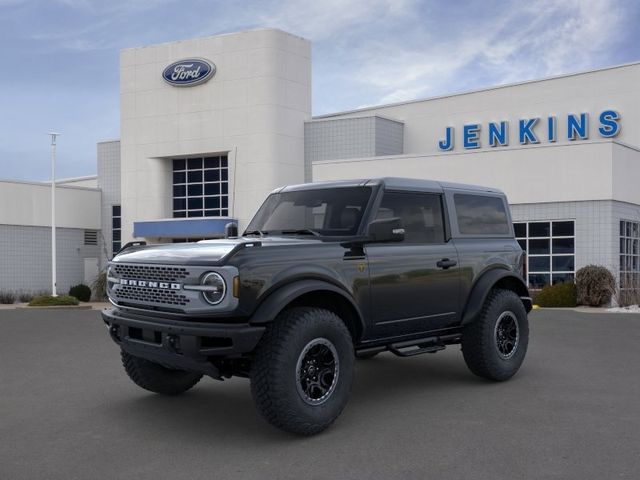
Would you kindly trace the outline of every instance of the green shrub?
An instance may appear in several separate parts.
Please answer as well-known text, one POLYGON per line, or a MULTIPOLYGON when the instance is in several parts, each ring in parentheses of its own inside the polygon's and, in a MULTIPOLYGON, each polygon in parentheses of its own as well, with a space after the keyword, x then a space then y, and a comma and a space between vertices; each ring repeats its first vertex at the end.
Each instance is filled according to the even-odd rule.
POLYGON ((91 294, 92 294, 91 290, 89 286, 82 284, 70 287, 69 296, 74 297, 83 302, 87 302, 91 300, 91 294))
POLYGON ((29 306, 64 306, 77 305, 80 303, 76 297, 72 296, 63 295, 55 297, 48 295, 40 296, 35 298, 29 302, 29 306))
POLYGON ((577 299, 579 304, 597 307, 609 304, 616 289, 616 283, 614 277, 606 267, 594 265, 589 265, 577 270, 576 275, 577 299))
POLYGON ((577 304, 577 300, 576 285, 573 283, 562 283, 558 284, 545 286, 536 296, 536 303, 542 307, 575 307, 577 304))
POLYGON ((15 303, 16 297, 15 293, 10 291, 0 291, 0 304, 11 304, 15 303))
POLYGON ((21 303, 27 303, 31 301, 34 297, 34 293, 22 291, 18 293, 18 298, 21 303))

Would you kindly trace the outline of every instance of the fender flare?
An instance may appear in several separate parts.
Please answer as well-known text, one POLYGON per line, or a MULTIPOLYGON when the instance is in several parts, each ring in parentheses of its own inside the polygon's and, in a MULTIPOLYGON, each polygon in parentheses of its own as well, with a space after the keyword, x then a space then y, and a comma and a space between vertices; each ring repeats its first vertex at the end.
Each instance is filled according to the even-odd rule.
POLYGON ((483 273, 475 283, 468 298, 462 317, 462 325, 468 324, 480 313, 490 291, 499 283, 504 283, 506 288, 513 290, 519 295, 525 307, 527 314, 532 308, 532 301, 529 295, 528 289, 523 279, 518 275, 511 271, 499 268, 495 268, 483 273))
POLYGON ((272 292, 260 303, 251 316, 250 324, 264 324, 273 321, 278 314, 290 303, 301 296, 308 293, 322 291, 327 291, 341 296, 348 304, 354 312, 354 319, 358 324, 356 326, 360 332, 364 331, 364 324, 362 315, 360 310, 351 296, 343 289, 333 284, 326 281, 313 279, 302 279, 284 285, 277 288, 272 292))

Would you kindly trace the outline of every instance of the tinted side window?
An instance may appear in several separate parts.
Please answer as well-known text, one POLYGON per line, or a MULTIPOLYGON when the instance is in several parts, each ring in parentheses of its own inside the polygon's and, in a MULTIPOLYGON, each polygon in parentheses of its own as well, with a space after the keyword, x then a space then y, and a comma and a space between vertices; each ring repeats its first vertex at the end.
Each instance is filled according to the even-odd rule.
POLYGON ((475 234, 486 235, 504 235, 510 233, 510 228, 504 203, 502 197, 496 197, 467 194, 454 194, 454 200, 457 218, 460 233, 471 235, 475 234))
POLYGON ((424 243, 428 244, 444 242, 444 233, 441 195, 433 194, 385 192, 377 214, 376 219, 399 217, 405 230, 405 243, 424 243))

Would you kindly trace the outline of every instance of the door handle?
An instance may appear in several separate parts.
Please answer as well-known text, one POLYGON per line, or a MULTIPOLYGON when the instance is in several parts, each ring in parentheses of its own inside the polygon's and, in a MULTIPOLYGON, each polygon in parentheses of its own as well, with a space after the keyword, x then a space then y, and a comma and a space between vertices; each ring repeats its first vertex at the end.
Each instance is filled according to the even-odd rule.
POLYGON ((436 264, 437 267, 445 270, 458 264, 456 260, 452 260, 448 258, 444 258, 444 259, 439 260, 436 264))

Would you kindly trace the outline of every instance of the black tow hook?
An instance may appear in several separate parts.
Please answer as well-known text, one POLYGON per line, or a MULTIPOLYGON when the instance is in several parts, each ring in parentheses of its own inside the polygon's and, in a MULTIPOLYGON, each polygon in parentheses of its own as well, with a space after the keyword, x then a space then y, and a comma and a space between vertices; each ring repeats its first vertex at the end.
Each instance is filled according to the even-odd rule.
POLYGON ((118 325, 112 325, 107 328, 111 337, 116 343, 120 343, 121 341, 120 333, 118 325))
POLYGON ((168 349, 174 353, 180 353, 178 352, 179 344, 178 337, 175 335, 170 334, 166 336, 167 341, 167 345, 168 349))

